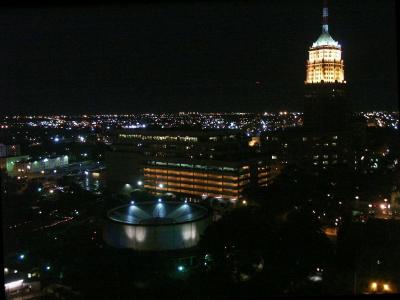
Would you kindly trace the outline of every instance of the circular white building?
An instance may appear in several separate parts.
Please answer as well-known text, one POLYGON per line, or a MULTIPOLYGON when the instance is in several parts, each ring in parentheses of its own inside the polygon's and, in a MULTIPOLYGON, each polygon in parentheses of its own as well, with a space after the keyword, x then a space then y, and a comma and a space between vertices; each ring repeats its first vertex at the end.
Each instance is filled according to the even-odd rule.
POLYGON ((209 211, 205 208, 199 205, 174 201, 164 201, 160 200, 152 202, 141 202, 120 206, 110 210, 107 214, 107 220, 104 227, 103 237, 106 243, 117 248, 128 248, 143 251, 152 251, 175 250, 194 247, 198 243, 200 236, 204 231, 211 221, 209 211))

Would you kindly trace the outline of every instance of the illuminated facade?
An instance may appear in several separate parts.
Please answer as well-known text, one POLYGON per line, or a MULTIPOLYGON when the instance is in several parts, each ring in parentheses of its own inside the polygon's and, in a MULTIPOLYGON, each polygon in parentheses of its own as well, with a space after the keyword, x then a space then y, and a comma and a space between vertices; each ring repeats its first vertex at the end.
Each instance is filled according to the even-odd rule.
POLYGON ((309 50, 309 58, 307 62, 306 84, 325 83, 347 83, 344 79, 344 64, 341 55, 341 45, 330 36, 328 29, 328 9, 325 4, 323 11, 323 20, 322 33, 316 42, 315 41, 309 50))
POLYGON ((353 148, 359 138, 352 125, 350 102, 346 94, 347 83, 344 79, 344 66, 342 58, 341 45, 330 36, 328 28, 328 9, 324 0, 322 32, 318 39, 309 49, 309 56, 306 67, 303 127, 287 129, 263 134, 262 139, 263 151, 284 164, 295 164, 311 171, 317 171, 332 168, 353 168, 354 156, 353 148))
POLYGON ((322 32, 317 41, 313 43, 309 50, 309 57, 306 68, 305 92, 304 115, 303 124, 306 129, 315 133, 329 133, 346 130, 350 117, 350 105, 349 100, 346 96, 346 82, 344 78, 344 64, 342 58, 341 45, 330 36, 328 29, 328 8, 325 0, 323 12, 322 32))
POLYGON ((207 161, 182 163, 181 162, 151 161, 143 168, 144 182, 144 187, 152 193, 164 193, 168 192, 184 194, 189 196, 200 197, 217 197, 234 201, 242 198, 243 190, 251 184, 254 171, 258 175, 254 179, 259 186, 266 186, 271 179, 270 174, 270 167, 261 161, 258 162, 257 170, 255 170, 254 162, 249 161, 237 162, 207 161))
POLYGON ((262 155, 257 153, 255 147, 249 143, 250 139, 243 132, 232 130, 183 131, 179 130, 131 130, 117 133, 115 142, 113 146, 114 150, 106 155, 106 159, 108 182, 110 186, 112 180, 119 181, 118 186, 125 186, 128 193, 137 186, 137 182, 141 182, 140 187, 154 194, 173 193, 195 198, 216 197, 232 201, 242 199, 244 190, 251 186, 267 186, 272 179, 271 168, 262 155))
POLYGON ((174 201, 160 201, 150 202, 140 202, 122 206, 111 209, 107 214, 108 219, 104 224, 103 237, 106 243, 115 248, 124 248, 141 251, 157 251, 187 249, 196 246, 205 230, 211 221, 211 217, 207 209, 199 205, 174 201))

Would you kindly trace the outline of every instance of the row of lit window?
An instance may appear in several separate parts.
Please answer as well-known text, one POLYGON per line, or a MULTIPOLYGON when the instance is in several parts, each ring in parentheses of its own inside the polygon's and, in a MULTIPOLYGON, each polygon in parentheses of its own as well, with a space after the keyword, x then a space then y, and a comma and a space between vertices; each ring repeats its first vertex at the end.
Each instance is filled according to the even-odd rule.
MULTIPOLYGON (((158 173, 170 175, 175 175, 195 177, 206 177, 222 179, 238 180, 238 176, 218 175, 207 173, 194 172, 182 171, 174 171, 170 170, 156 169, 144 168, 144 173, 151 173, 156 174, 158 173)), ((243 179, 247 176, 243 175, 243 179)))
POLYGON ((197 183, 212 184, 216 185, 233 186, 238 186, 238 183, 234 183, 221 181, 208 180, 204 180, 191 178, 164 176, 153 176, 146 174, 145 175, 145 179, 148 180, 156 180, 161 181, 159 180, 165 179, 165 181, 169 182, 173 181, 174 182, 192 182, 197 183))
MULTIPOLYGON (((182 193, 193 194, 202 195, 210 191, 213 192, 220 192, 221 194, 216 194, 216 196, 218 196, 224 193, 224 195, 235 196, 239 194, 239 192, 243 192, 243 189, 237 190, 216 189, 200 187, 195 190, 180 189, 176 189, 180 186, 177 186, 177 188, 170 187, 166 187, 160 188, 156 186, 146 185, 144 187, 155 191, 163 190, 161 191, 173 191, 182 193)), ((189 188, 193 188, 191 187, 189 186, 189 188)))
MULTIPOLYGON (((170 182, 166 182, 166 186, 160 187, 158 184, 154 183, 153 186, 158 188, 156 189, 164 189, 170 187, 183 187, 195 189, 199 190, 200 189, 210 190, 219 191, 236 191, 244 189, 242 188, 238 189, 238 186, 234 187, 229 187, 225 186, 221 187, 215 187, 207 185, 203 185, 189 184, 170 182)), ((146 180, 144 184, 151 185, 151 182, 150 182, 146 180)))
POLYGON ((196 169, 201 169, 209 171, 215 170, 218 171, 238 171, 238 169, 237 168, 227 167, 205 166, 207 165, 196 165, 180 163, 165 162, 153 161, 149 161, 148 163, 152 165, 166 166, 170 167, 174 167, 196 169))
MULTIPOLYGON (((218 194, 216 194, 208 192, 204 193, 204 192, 193 191, 181 189, 177 189, 169 188, 166 190, 169 192, 175 192, 185 194, 196 195, 201 196, 206 195, 204 196, 216 197, 231 198, 235 199, 238 197, 236 197, 237 195, 218 194)), ((148 186, 147 188, 152 188, 148 186)), ((239 197, 240 199, 240 194, 239 197)))

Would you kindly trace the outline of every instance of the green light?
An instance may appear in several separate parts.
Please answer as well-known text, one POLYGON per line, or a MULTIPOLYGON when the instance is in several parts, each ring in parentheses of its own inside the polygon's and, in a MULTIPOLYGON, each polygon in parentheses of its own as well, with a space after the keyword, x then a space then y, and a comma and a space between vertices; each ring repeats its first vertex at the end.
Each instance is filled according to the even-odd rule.
POLYGON ((184 270, 184 266, 180 265, 178 267, 178 271, 181 272, 185 271, 184 270))

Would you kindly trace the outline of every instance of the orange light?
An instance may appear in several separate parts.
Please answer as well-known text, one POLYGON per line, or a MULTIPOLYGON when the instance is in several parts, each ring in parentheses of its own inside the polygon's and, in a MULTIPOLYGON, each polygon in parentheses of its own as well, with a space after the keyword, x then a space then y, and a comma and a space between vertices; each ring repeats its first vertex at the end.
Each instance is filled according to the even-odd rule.
POLYGON ((378 282, 372 282, 370 286, 370 290, 372 291, 376 291, 378 286, 377 283, 378 282))

